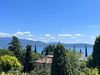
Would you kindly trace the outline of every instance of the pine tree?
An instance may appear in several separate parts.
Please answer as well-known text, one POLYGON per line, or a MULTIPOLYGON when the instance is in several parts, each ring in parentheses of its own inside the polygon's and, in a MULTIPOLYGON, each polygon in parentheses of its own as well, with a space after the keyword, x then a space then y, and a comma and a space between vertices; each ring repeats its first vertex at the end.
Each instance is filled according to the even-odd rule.
POLYGON ((17 37, 15 36, 13 36, 11 42, 10 41, 8 49, 11 51, 13 51, 13 52, 18 59, 19 60, 21 60, 20 55, 21 57, 21 46, 19 41, 17 37))
POLYGON ((32 45, 27 45, 26 50, 25 58, 24 69, 25 72, 28 72, 32 70, 32 63, 33 65, 32 60, 32 54, 31 49, 32 51, 31 46, 32 45))
POLYGON ((37 53, 37 49, 35 44, 35 48, 34 52, 37 53))
POLYGON ((51 75, 72 75, 70 62, 69 61, 71 60, 67 59, 66 54, 65 48, 61 45, 59 43, 54 49, 53 57, 54 55, 51 69, 51 75))
POLYGON ((95 41, 95 43, 93 49, 93 55, 92 53, 93 59, 93 63, 94 67, 98 67, 100 70, 100 36, 98 36, 95 41))

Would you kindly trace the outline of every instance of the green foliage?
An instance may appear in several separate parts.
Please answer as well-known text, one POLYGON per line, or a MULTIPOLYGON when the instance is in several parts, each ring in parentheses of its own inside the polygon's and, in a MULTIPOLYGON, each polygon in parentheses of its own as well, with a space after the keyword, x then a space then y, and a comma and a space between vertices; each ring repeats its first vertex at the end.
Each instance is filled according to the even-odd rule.
POLYGON ((11 42, 10 41, 8 49, 14 52, 15 56, 19 59, 17 60, 21 60, 20 55, 21 57, 21 46, 19 41, 17 37, 13 36, 11 42))
POLYGON ((38 53, 32 52, 32 61, 39 60, 37 59, 44 57, 42 55, 38 53))
POLYGON ((84 59, 83 61, 79 62, 80 68, 80 72, 84 72, 87 67, 87 63, 84 59))
POLYGON ((87 63, 82 64, 82 62, 81 64, 79 60, 80 54, 78 53, 74 50, 67 50, 60 44, 58 44, 58 45, 54 47, 53 57, 54 55, 53 60, 51 71, 51 75, 79 75, 80 73, 80 67, 83 67, 84 70, 85 65, 86 66, 85 64, 87 63), (83 66, 80 66, 81 65, 83 66))
POLYGON ((74 50, 66 50, 67 52, 67 57, 69 60, 71 67, 72 75, 79 75, 80 69, 80 64, 79 57, 80 55, 74 50))
POLYGON ((98 36, 95 41, 95 43, 93 49, 93 55, 92 53, 93 59, 93 65, 94 67, 98 67, 100 70, 100 36, 98 36))
POLYGON ((72 68, 69 57, 67 56, 66 56, 63 64, 65 67, 64 72, 66 73, 63 75, 73 75, 72 70, 72 68), (65 64, 64 65, 64 63, 65 63, 65 64))
POLYGON ((67 56, 65 48, 60 44, 59 44, 55 46, 53 54, 54 58, 53 56, 53 61, 51 71, 51 75, 72 75, 71 66, 70 62, 68 61, 70 61, 68 57, 67 56))
POLYGON ((20 71, 16 70, 10 70, 5 74, 10 75, 22 75, 22 73, 20 71))
POLYGON ((93 66, 93 57, 90 55, 87 59, 87 63, 86 64, 88 68, 92 68, 93 66))
MULTIPOLYGON (((6 73, 4 72, 3 71, 0 75, 31 75, 27 73, 21 73, 21 72, 17 70, 15 71, 10 71, 6 73)), ((34 74, 33 73, 33 75, 34 75, 34 74)))
POLYGON ((33 70, 28 74, 31 75, 50 75, 50 71, 49 73, 46 69, 46 71, 42 70, 38 70, 38 71, 33 70))
POLYGON ((41 53, 45 55, 48 55, 53 54, 54 46, 55 45, 48 45, 48 46, 44 48, 44 49, 41 53))
POLYGON ((9 50, 4 49, 0 49, 0 56, 7 55, 14 56, 13 52, 9 50))
POLYGON ((31 50, 31 45, 27 45, 26 50, 25 58, 24 69, 25 72, 28 72, 32 70, 33 63, 32 58, 32 50, 31 52, 32 48, 31 50))
POLYGON ((7 55, 3 55, 5 56, 0 56, 0 67, 4 70, 2 71, 6 71, 5 72, 11 69, 20 70, 21 70, 21 65, 16 57, 7 55))
POLYGON ((93 69, 88 69, 88 67, 85 71, 80 73, 80 75, 99 75, 98 70, 97 68, 93 69))

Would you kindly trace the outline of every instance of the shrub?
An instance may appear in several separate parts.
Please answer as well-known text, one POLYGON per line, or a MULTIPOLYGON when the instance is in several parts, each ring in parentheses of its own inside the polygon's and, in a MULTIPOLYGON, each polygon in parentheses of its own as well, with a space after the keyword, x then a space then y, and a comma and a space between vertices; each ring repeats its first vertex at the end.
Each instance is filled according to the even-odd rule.
POLYGON ((15 56, 3 55, 5 56, 1 56, 0 59, 0 66, 2 69, 2 70, 6 72, 11 69, 17 70, 21 70, 21 65, 18 60, 15 56))
POLYGON ((99 75, 98 70, 97 68, 93 69, 86 69, 85 72, 81 72, 80 75, 99 75))

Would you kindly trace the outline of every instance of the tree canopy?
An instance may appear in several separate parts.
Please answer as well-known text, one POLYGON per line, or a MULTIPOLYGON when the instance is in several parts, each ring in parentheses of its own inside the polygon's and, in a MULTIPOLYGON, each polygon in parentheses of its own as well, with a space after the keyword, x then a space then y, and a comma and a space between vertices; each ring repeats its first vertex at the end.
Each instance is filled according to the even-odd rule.
POLYGON ((93 55, 92 53, 93 59, 93 63, 94 67, 98 67, 100 70, 100 36, 98 36, 95 41, 95 43, 93 49, 93 55))
POLYGON ((32 58, 32 52, 31 45, 27 45, 26 48, 25 58, 24 67, 24 71, 27 72, 31 71, 32 69, 32 63, 33 65, 32 58))
POLYGON ((12 51, 13 51, 13 52, 18 59, 19 60, 21 60, 20 56, 21 58, 21 46, 19 41, 17 37, 15 36, 13 36, 11 42, 10 41, 8 49, 12 51))

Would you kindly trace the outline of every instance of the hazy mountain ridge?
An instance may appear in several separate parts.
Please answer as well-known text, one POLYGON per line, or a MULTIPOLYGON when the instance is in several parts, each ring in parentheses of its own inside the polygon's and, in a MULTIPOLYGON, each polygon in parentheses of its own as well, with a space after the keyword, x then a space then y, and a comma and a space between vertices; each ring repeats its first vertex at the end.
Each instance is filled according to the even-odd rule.
MULTIPOLYGON (((50 44, 53 44, 51 45, 56 44, 58 44, 56 42, 48 43, 43 42, 39 41, 35 41, 23 39, 19 39, 20 42, 23 48, 27 47, 25 46, 29 44, 30 45, 32 45, 33 50, 35 45, 37 46, 37 50, 40 51, 45 47, 50 44)), ((0 37, 0 48, 7 48, 8 46, 9 41, 10 42, 12 38, 4 37, 0 37)), ((63 44, 65 48, 70 48, 71 46, 71 48, 75 46, 76 47, 84 47, 86 45, 89 47, 93 47, 93 45, 91 44, 81 44, 83 43, 77 44, 78 43, 74 44, 70 44, 60 43, 63 44)))

